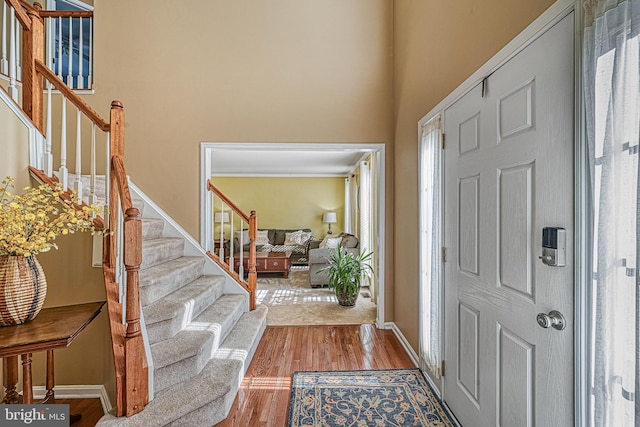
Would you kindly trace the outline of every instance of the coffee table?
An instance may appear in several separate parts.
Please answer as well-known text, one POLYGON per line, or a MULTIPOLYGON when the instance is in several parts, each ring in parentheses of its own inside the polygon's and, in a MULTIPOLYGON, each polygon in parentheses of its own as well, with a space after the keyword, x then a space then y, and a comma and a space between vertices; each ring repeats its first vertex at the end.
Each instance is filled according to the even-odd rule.
MULTIPOLYGON (((288 278, 291 265, 290 260, 292 252, 256 252, 256 269, 257 273, 282 273, 284 278, 288 278)), ((248 262, 249 256, 249 252, 243 252, 242 263, 245 275, 249 270, 248 262)), ((240 263, 240 253, 234 253, 234 270, 239 273, 240 263)))

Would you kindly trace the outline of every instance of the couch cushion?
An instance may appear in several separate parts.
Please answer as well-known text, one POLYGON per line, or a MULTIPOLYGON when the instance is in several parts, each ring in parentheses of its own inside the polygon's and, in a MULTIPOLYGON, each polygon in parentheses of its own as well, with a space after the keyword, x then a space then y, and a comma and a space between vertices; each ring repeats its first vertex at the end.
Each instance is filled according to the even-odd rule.
POLYGON ((300 254, 305 254, 306 252, 306 246, 300 245, 272 245, 274 246, 270 246, 270 251, 273 252, 290 252, 300 254))
POLYGON ((285 230, 278 229, 274 229, 274 240, 273 244, 276 245, 283 245, 285 241, 285 230))

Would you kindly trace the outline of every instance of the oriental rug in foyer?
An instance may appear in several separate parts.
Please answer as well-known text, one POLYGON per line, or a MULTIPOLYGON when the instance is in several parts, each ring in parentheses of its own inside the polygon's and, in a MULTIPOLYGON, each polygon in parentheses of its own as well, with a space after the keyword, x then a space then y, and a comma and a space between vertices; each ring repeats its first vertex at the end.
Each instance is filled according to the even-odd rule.
POLYGON ((419 369, 408 369, 337 371, 299 371, 294 373, 292 393, 289 410, 289 427, 316 426, 431 426, 454 427, 458 426, 427 383, 419 369))

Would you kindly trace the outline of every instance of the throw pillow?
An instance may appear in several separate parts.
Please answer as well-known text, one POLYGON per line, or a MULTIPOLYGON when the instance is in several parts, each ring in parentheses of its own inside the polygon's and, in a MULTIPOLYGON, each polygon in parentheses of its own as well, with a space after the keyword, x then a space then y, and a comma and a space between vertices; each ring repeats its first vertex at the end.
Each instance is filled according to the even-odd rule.
POLYGON ((255 242, 256 246, 260 246, 269 244, 268 234, 268 230, 258 230, 255 242))
POLYGON ((339 248, 342 240, 342 237, 329 237, 331 238, 327 239, 327 245, 326 247, 330 249, 333 248, 339 248))
POLYGON ((309 232, 301 231, 300 239, 300 243, 301 245, 305 245, 313 236, 312 237, 312 232, 309 232))
POLYGON ((303 231, 299 230, 291 233, 285 233, 285 238, 284 245, 297 245, 301 244, 300 241, 302 232, 303 231))
POLYGON ((327 235, 322 241, 319 245, 319 248, 335 248, 339 247, 342 240, 342 237, 338 236, 338 237, 327 235))
POLYGON ((249 230, 244 230, 240 231, 235 231, 235 238, 237 239, 238 243, 243 242, 240 244, 245 245, 250 243, 249 234, 249 230))

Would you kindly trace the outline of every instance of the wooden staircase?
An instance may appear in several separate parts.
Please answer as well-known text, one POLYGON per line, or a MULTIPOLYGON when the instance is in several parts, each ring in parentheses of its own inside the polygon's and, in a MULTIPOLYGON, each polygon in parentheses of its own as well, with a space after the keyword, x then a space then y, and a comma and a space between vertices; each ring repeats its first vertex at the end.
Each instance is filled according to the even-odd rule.
POLYGON ((11 25, 22 26, 21 91, 16 91, 15 73, 17 57, 13 48, 15 31, 10 32, 12 46, 10 95, 30 120, 36 132, 31 140, 31 172, 39 181, 53 185, 59 182, 86 196, 86 203, 104 203, 109 214, 103 218, 96 218, 96 223, 104 230, 102 266, 106 292, 116 379, 115 410, 100 421, 101 426, 123 425, 140 426, 182 425, 209 426, 225 418, 266 325, 266 307, 255 308, 255 238, 257 227, 256 215, 243 213, 221 193, 216 193, 249 230, 250 257, 248 279, 232 271, 223 258, 207 252, 129 181, 124 158, 124 106, 118 101, 112 101, 108 122, 72 90, 45 63, 45 30, 43 17, 56 18, 56 11, 43 11, 39 4, 30 5, 19 0, 0 0, 1 6, 10 8, 11 25), (76 107, 77 127, 75 151, 75 175, 70 175, 66 162, 66 110, 68 103, 76 107), (52 148, 52 131, 61 127, 62 140, 60 159, 54 162, 52 148), (82 122, 91 125, 91 142, 82 141, 82 122), (62 117, 53 118, 52 101, 62 101, 62 117), (96 174, 97 162, 102 158, 106 173, 102 180, 96 174), (83 150, 90 153, 90 166, 81 164, 83 150), (106 152, 97 154, 96 147, 101 139, 106 152))

